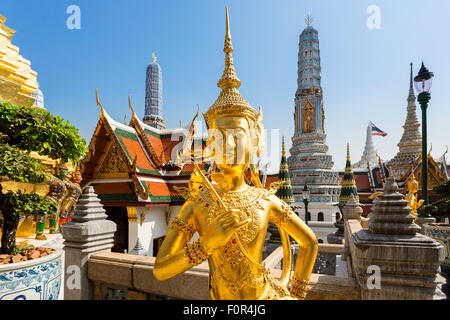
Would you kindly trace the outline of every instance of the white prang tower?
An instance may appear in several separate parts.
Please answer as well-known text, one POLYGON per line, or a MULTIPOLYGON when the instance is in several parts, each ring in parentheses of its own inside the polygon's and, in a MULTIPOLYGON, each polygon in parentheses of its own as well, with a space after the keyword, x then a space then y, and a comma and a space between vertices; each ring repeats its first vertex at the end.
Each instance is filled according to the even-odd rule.
MULTIPOLYGON (((311 220, 310 225, 318 238, 326 242, 327 234, 336 231, 333 224, 336 220, 336 212, 340 211, 333 204, 338 203, 340 191, 340 179, 337 171, 332 170, 334 164, 331 155, 327 154, 328 149, 324 127, 325 114, 323 104, 323 94, 321 86, 321 70, 318 31, 311 26, 312 19, 309 13, 306 19, 307 26, 300 35, 298 58, 298 88, 295 95, 295 109, 294 113, 295 131, 292 141, 291 155, 288 159, 289 169, 295 201, 299 204, 303 203, 302 190, 306 183, 311 192, 308 208, 311 220)), ((297 211, 304 220, 304 208, 297 211)))

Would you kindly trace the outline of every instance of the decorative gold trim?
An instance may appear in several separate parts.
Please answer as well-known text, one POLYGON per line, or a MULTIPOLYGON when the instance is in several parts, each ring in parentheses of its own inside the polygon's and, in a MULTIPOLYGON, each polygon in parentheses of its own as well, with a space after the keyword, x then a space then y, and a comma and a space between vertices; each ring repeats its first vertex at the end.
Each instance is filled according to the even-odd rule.
POLYGON ((128 221, 129 223, 133 222, 137 222, 137 208, 135 207, 126 207, 127 209, 127 213, 128 221))
POLYGON ((111 140, 107 142, 104 154, 99 157, 98 164, 94 167, 93 171, 93 175, 97 175, 96 174, 101 168, 106 157, 110 151, 113 143, 113 141, 111 140))
POLYGON ((49 190, 49 184, 45 183, 39 183, 37 184, 21 182, 13 181, 2 181, 0 184, 2 188, 2 193, 6 193, 9 191, 13 191, 11 192, 16 193, 20 190, 22 193, 29 194, 35 193, 41 196, 44 196, 48 194, 49 190))
POLYGON ((303 133, 309 133, 314 131, 315 129, 314 117, 315 113, 314 106, 308 97, 307 99, 303 106, 302 107, 302 121, 303 125, 302 130, 303 133))
POLYGON ((169 204, 167 209, 166 216, 166 223, 168 227, 169 225, 171 211, 171 207, 169 204))
POLYGON ((141 213, 140 218, 140 226, 142 226, 143 222, 144 222, 147 215, 150 211, 151 207, 150 207, 146 208, 146 209, 145 213, 141 213))

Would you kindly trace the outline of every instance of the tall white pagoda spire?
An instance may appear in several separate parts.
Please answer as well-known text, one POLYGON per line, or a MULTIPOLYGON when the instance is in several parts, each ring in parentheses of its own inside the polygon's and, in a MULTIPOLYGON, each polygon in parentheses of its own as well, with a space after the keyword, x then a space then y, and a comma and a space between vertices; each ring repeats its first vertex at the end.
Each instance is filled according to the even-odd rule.
POLYGON ((371 167, 373 166, 377 166, 378 164, 378 160, 376 155, 376 151, 374 147, 372 135, 372 132, 370 124, 369 124, 367 128, 367 132, 366 139, 365 147, 360 161, 356 166, 361 167, 365 167, 367 164, 367 160, 368 160, 371 167))

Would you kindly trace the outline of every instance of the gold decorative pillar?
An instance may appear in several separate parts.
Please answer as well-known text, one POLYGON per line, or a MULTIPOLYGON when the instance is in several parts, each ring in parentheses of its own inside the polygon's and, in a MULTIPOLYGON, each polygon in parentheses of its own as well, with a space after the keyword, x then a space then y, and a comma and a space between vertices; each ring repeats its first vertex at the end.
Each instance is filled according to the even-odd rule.
POLYGON ((128 252, 132 250, 134 247, 136 243, 138 236, 138 225, 137 208, 135 207, 127 207, 128 227, 128 252))

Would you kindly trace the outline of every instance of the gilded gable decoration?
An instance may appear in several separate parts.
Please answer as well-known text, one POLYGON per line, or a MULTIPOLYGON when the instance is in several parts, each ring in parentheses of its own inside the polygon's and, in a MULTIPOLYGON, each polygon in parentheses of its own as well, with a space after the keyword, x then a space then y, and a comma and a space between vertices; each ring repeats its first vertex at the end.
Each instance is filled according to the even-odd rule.
POLYGON ((124 173, 128 174, 129 170, 125 163, 126 159, 122 159, 118 149, 114 144, 112 144, 99 169, 96 175, 110 175, 120 173, 124 173))

